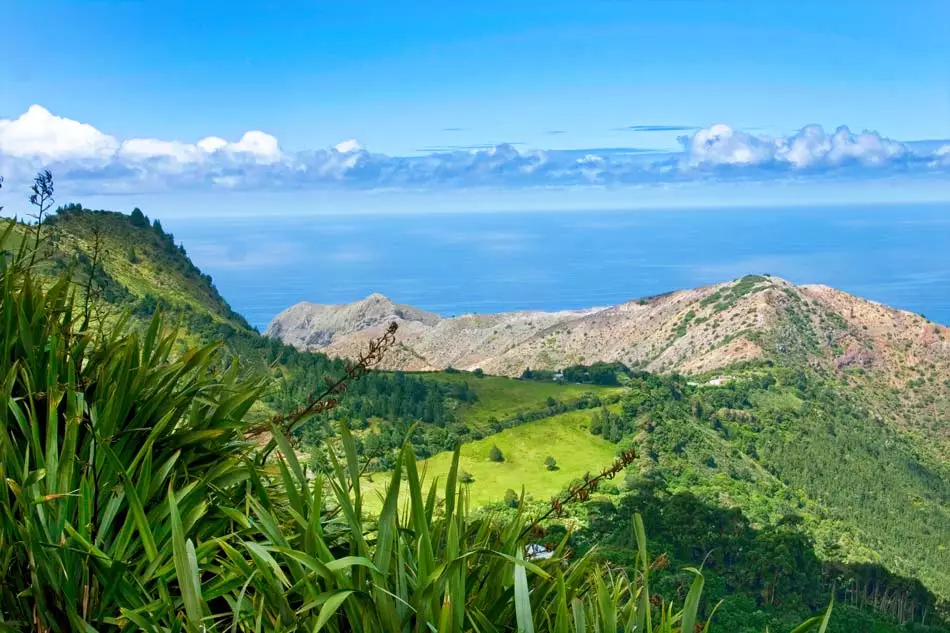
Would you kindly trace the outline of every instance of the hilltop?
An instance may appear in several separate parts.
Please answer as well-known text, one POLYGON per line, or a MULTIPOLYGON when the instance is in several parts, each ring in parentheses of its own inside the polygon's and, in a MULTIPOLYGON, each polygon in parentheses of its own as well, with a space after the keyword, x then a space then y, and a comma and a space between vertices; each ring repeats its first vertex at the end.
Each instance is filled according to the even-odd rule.
MULTIPOLYGON (((182 329, 183 342, 206 343, 238 333, 255 332, 243 317, 234 311, 218 291, 210 277, 195 266, 181 243, 176 243, 174 235, 165 232, 159 220, 152 221, 136 208, 131 214, 83 208, 80 204, 68 204, 47 217, 42 227, 42 241, 38 258, 40 274, 51 280, 67 273, 81 295, 89 294, 104 321, 109 322, 125 309, 137 323, 145 322, 159 308, 172 315, 182 329)), ((15 223, 13 229, 17 237, 33 241, 35 227, 15 223)), ((4 227, 12 221, 0 218, 4 227)))

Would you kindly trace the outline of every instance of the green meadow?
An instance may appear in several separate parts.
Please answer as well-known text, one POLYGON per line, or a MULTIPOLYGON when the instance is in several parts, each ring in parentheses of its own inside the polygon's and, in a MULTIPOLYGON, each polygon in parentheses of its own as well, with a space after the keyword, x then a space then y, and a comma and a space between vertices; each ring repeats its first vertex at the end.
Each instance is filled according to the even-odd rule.
MULTIPOLYGON (((467 486, 473 507, 503 500, 506 490, 512 489, 520 494, 522 485, 527 494, 537 499, 546 499, 553 496, 586 472, 598 471, 613 461, 618 446, 588 432, 591 412, 582 410, 568 412, 505 430, 484 439, 462 445, 459 464, 459 472, 467 472, 475 479, 467 486), (501 462, 492 462, 489 456, 492 446, 497 446, 505 459, 501 462), (556 460, 558 469, 548 471, 544 462, 549 455, 556 460)), ((451 466, 452 454, 445 452, 419 462, 418 467, 427 482, 437 478, 443 482, 451 466)), ((367 491, 367 502, 376 507, 390 477, 390 473, 375 473, 364 480, 367 491)))

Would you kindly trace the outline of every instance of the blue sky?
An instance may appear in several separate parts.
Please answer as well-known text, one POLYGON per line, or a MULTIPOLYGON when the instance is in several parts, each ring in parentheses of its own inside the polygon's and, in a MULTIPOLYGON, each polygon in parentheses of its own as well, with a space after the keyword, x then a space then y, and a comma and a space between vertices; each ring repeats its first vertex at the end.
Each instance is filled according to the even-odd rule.
POLYGON ((453 3, 355 2, 69 2, 46 1, 40 14, 28 3, 5 3, 0 29, 0 169, 15 180, 39 165, 52 164, 84 194, 172 193, 202 189, 267 189, 268 182, 307 190, 337 184, 422 189, 624 186, 690 181, 832 179, 859 195, 860 182, 871 178, 943 192, 950 135, 950 2, 943 0, 834 2, 714 0, 453 3), (605 148, 646 149, 652 154, 608 153, 605 148))

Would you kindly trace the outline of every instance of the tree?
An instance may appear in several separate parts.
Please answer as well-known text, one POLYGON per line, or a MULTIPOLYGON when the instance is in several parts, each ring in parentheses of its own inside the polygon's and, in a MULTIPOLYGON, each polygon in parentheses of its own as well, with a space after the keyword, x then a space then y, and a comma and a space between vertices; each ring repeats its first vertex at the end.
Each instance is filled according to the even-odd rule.
POLYGON ((138 228, 144 228, 148 227, 148 220, 141 210, 137 207, 133 209, 130 215, 130 221, 132 225, 138 228))
POLYGON ((621 432, 616 420, 611 420, 606 436, 608 440, 614 443, 618 443, 621 438, 621 432))
POLYGON ((135 252, 134 246, 130 246, 127 253, 127 258, 130 263, 135 264, 139 262, 136 251, 135 252))
POLYGON ((474 476, 466 471, 460 471, 459 475, 459 479, 460 483, 465 484, 472 484, 475 480, 474 476))
POLYGON ((489 458, 494 462, 504 462, 504 457, 501 451, 497 446, 493 445, 489 453, 489 458))
POLYGON ((504 504, 512 508, 517 508, 519 504, 519 497, 514 490, 509 488, 506 491, 504 495, 504 504))
POLYGON ((477 378, 483 378, 485 374, 484 375, 484 371, 480 368, 476 368, 473 372, 473 375, 477 378))
POLYGON ((552 471, 557 470, 558 468, 556 461, 554 457, 549 455, 545 460, 544 463, 547 470, 552 471))
POLYGON ((159 219, 156 218, 153 222, 152 226, 155 231, 161 235, 164 235, 164 231, 161 223, 159 219))
POLYGON ((596 435, 601 435, 603 432, 603 424, 601 416, 595 413, 592 413, 590 419, 590 430, 591 434, 596 435))

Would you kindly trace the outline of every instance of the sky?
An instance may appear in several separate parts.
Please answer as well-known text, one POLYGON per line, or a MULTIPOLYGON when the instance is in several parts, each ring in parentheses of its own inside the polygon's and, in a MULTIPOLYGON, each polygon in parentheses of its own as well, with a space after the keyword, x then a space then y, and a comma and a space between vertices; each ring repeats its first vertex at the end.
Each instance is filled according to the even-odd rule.
POLYGON ((213 209, 235 191, 264 196, 292 190, 295 201, 326 200, 332 206, 387 190, 410 207, 447 205, 468 191, 488 209, 570 199, 622 205, 633 189, 650 205, 697 198, 711 204, 782 197, 789 187, 846 198, 912 197, 950 201, 950 37, 950 1, 929 0, 837 2, 714 0, 435 3, 431 2, 92 2, 49 0, 39 10, 29 2, 6 2, 0 15, 0 169, 8 187, 49 166, 63 187, 88 199, 125 201, 142 197, 213 209))

